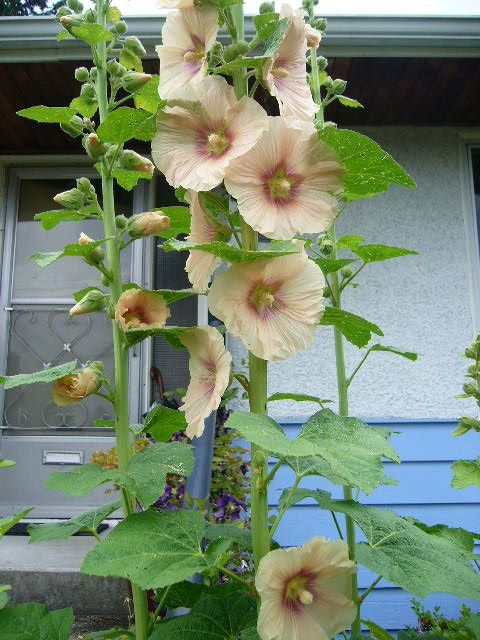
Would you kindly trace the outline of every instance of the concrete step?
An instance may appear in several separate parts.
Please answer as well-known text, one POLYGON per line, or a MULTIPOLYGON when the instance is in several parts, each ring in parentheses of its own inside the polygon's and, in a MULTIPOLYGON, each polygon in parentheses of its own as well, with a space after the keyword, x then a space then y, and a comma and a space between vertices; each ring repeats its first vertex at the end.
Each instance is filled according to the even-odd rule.
POLYGON ((72 606, 76 616, 109 616, 125 619, 127 612, 126 602, 129 597, 129 587, 126 581, 115 578, 103 578, 81 574, 80 567, 87 552, 97 544, 95 538, 84 536, 73 537, 69 539, 29 544, 29 536, 6 536, 0 542, 0 584, 8 584, 12 586, 11 603, 42 602, 51 610, 72 606))

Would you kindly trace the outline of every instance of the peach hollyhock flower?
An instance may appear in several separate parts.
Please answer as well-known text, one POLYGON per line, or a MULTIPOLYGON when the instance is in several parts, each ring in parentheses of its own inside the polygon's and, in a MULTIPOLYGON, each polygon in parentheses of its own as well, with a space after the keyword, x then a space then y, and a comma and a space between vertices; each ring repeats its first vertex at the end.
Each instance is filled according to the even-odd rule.
POLYGON ((129 235, 133 238, 138 238, 153 235, 169 227, 170 225, 170 218, 161 211, 153 211, 135 215, 129 220, 127 230, 129 235))
POLYGON ((179 9, 190 8, 194 7, 194 0, 157 0, 157 7, 161 9, 179 9))
POLYGON ((52 400, 58 406, 63 406, 80 402, 88 396, 97 392, 103 383, 103 364, 100 362, 91 362, 88 366, 77 372, 56 380, 53 385, 52 392, 52 400))
POLYGON ((188 426, 186 433, 189 438, 200 437, 204 430, 204 421, 212 412, 218 408, 222 397, 229 383, 230 378, 231 356, 224 346, 223 336, 214 327, 200 327, 192 331, 187 332, 181 337, 181 341, 188 350, 190 356, 189 367, 191 379, 180 410, 185 412, 185 416, 188 426))
POLYGON ((285 359, 300 349, 305 349, 311 346, 314 340, 316 327, 324 309, 322 301, 325 282, 321 269, 309 259, 303 248, 303 243, 296 241, 301 248, 301 252, 268 260, 264 259, 251 263, 241 263, 235 264, 215 278, 208 295, 208 303, 211 313, 223 321, 228 332, 242 339, 248 349, 260 358, 269 361, 285 359))
POLYGON ((172 101, 170 106, 158 113, 157 126, 157 133, 152 143, 152 156, 157 166, 170 184, 176 187, 182 186, 197 191, 208 191, 220 184, 231 161, 247 152, 256 142, 268 126, 268 118, 263 108, 254 100, 244 96, 240 101, 236 100, 234 90, 221 76, 207 76, 197 83, 191 84, 185 88, 184 100, 172 101))
POLYGON ((271 238, 288 240, 298 233, 319 233, 328 229, 338 213, 338 204, 333 194, 341 192, 344 171, 334 150, 319 139, 316 134, 309 131, 309 127, 298 127, 280 117, 270 117, 270 127, 252 149, 229 165, 225 179, 225 185, 230 194, 236 198, 241 215, 255 230, 271 238))
POLYGON ((313 100, 307 78, 306 64, 307 38, 303 16, 301 11, 294 12, 290 5, 284 4, 280 14, 280 18, 287 18, 291 21, 280 45, 270 61, 265 64, 263 70, 263 82, 272 96, 276 97, 279 104, 280 114, 285 117, 292 117, 302 120, 312 120, 318 110, 319 106, 313 100))
POLYGON ((160 77, 159 94, 164 100, 180 96, 185 86, 192 82, 198 82, 205 76, 207 67, 206 55, 215 42, 218 30, 218 15, 216 10, 210 7, 200 8, 183 9, 168 15, 162 31, 162 45, 155 47, 160 60, 160 77))
MULTIPOLYGON (((198 292, 203 293, 207 291, 210 277, 221 262, 221 259, 206 251, 191 251, 187 260, 185 270, 192 285, 198 292)), ((185 240, 199 244, 209 243, 220 238, 217 230, 213 225, 210 217, 203 209, 200 203, 198 193, 190 191, 191 232, 185 240)))
POLYGON ((170 316, 170 311, 163 297, 152 292, 136 288, 130 288, 123 292, 118 301, 115 308, 115 319, 124 332, 130 329, 139 329, 160 328, 166 325, 166 321, 170 316))
POLYGON ((347 545, 342 541, 329 541, 322 537, 317 536, 303 546, 271 551, 261 560, 255 581, 256 587, 261 599, 261 604, 258 621, 258 634, 262 640, 329 640, 350 626, 356 615, 356 607, 351 598, 351 576, 356 571, 355 563, 349 560, 347 545))

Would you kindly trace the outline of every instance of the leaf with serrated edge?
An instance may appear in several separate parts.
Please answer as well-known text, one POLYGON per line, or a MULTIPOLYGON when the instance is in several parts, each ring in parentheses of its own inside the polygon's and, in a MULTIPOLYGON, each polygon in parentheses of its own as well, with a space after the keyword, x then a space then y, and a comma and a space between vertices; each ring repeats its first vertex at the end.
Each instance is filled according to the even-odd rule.
POLYGON ((68 107, 49 107, 42 105, 21 110, 17 112, 17 115, 41 123, 67 124, 76 113, 76 110, 68 107))
POLYGON ((5 389, 9 389, 23 385, 26 385, 40 383, 49 383, 68 375, 72 374, 75 371, 77 364, 76 360, 70 362, 40 371, 29 374, 19 374, 11 376, 0 376, 0 384, 3 384, 5 389))
POLYGON ((29 256, 36 262, 39 267, 44 268, 64 257, 75 257, 86 258, 92 254, 94 250, 101 246, 107 241, 104 239, 83 244, 66 244, 63 250, 51 252, 39 252, 29 256))
POLYGON ((259 259, 268 259, 281 256, 288 255, 299 252, 299 247, 290 242, 282 242, 278 241, 270 243, 266 249, 257 251, 241 249, 220 241, 214 241, 210 243, 198 244, 191 242, 175 240, 170 240, 163 245, 163 250, 168 251, 174 250, 181 251, 187 251, 200 250, 217 256, 229 262, 237 263, 248 262, 253 262, 259 259))
POLYGON ((220 538, 227 539, 239 545, 242 549, 251 550, 253 549, 252 536, 250 530, 242 528, 233 524, 208 524, 205 536, 207 540, 211 541, 220 538))
POLYGON ((186 431, 187 425, 184 412, 169 408, 159 404, 150 411, 145 420, 144 431, 160 442, 165 442, 170 439, 173 434, 179 431, 186 431))
POLYGON ((0 634, 1 640, 69 640, 74 620, 73 610, 69 608, 49 612, 44 604, 36 603, 22 604, 0 610, 0 634))
POLYGON ((476 461, 471 461, 459 460, 452 465, 451 469, 454 475, 451 485, 454 489, 464 489, 470 486, 475 486, 480 487, 480 464, 476 461))
POLYGON ((380 244, 363 244, 351 249, 352 251, 362 259, 366 263, 380 262, 405 256, 412 255, 418 255, 416 251, 403 248, 380 244))
POLYGON ((25 510, 18 514, 4 518, 0 518, 0 539, 4 535, 14 526, 29 514, 32 508, 30 508, 25 510))
POLYGON ((170 226, 164 229, 155 234, 158 237, 165 239, 174 239, 181 235, 187 235, 190 231, 191 215, 188 207, 182 206, 172 206, 168 207, 164 207, 153 209, 168 216, 170 220, 170 226))
POLYGON ((109 536, 88 553, 81 568, 82 573, 100 576, 114 576, 127 578, 144 589, 161 588, 187 579, 209 567, 202 550, 202 541, 205 531, 206 523, 202 512, 181 510, 161 512, 151 510, 129 516, 112 531, 109 536))
POLYGON ((360 348, 366 346, 370 340, 373 334, 380 336, 384 335, 382 330, 375 324, 357 315, 339 308, 329 306, 325 308, 324 313, 320 321, 320 325, 337 327, 348 341, 360 348))
POLYGON ((152 117, 150 113, 145 111, 124 106, 117 109, 108 115, 96 130, 101 141, 121 144, 136 137, 137 131, 152 117))

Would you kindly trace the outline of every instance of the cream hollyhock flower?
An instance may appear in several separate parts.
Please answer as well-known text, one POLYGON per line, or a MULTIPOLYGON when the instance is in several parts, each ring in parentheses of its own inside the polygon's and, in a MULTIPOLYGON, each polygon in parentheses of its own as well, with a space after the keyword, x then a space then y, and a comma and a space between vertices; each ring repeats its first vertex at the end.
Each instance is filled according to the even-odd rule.
POLYGON ((290 5, 284 4, 279 17, 290 19, 290 24, 279 47, 271 60, 266 63, 263 70, 263 81, 269 91, 277 100, 279 104, 280 114, 285 117, 292 117, 302 120, 312 120, 319 108, 313 100, 307 78, 306 63, 307 41, 305 29, 305 24, 301 10, 294 13, 290 5))
POLYGON ((262 640, 330 640, 337 634, 347 629, 355 619, 356 607, 351 598, 351 576, 356 571, 355 563, 349 560, 347 545, 342 541, 329 541, 319 536, 314 538, 302 547, 275 550, 269 553, 261 560, 255 581, 256 587, 261 599, 261 604, 258 621, 258 634, 262 640))
MULTIPOLYGON (((210 277, 221 262, 221 259, 207 252, 195 250, 190 252, 186 263, 185 270, 192 285, 199 293, 206 293, 210 277)), ((190 202, 191 224, 191 231, 185 240, 199 244, 209 243, 217 239, 219 234, 212 224, 211 218, 203 209, 200 203, 198 193, 191 191, 189 192, 190 202)))
POLYGON ((153 235, 163 230, 167 229, 170 225, 170 218, 161 211, 152 211, 132 216, 128 223, 127 231, 130 236, 134 238, 138 238, 153 235))
POLYGON ((321 32, 316 29, 307 23, 305 26, 305 34, 308 48, 312 48, 317 49, 321 41, 322 36, 321 32))
POLYGON ((176 187, 182 186, 197 191, 208 191, 220 184, 231 161, 247 152, 257 141, 268 126, 268 118, 263 108, 253 99, 244 96, 240 101, 236 100, 234 90, 221 76, 208 76, 197 83, 190 84, 185 90, 185 99, 172 102, 164 111, 159 112, 157 122, 157 133, 152 142, 152 156, 157 166, 170 184, 176 187))
POLYGON ((130 329, 137 329, 160 328, 165 326, 166 321, 170 316, 170 311, 163 297, 152 292, 136 288, 130 288, 123 292, 118 301, 115 308, 115 319, 124 332, 130 329))
POLYGON ((223 336, 214 327, 201 327, 186 333, 180 338, 183 345, 188 349, 190 357, 189 366, 191 379, 180 410, 185 412, 185 416, 188 426, 186 433, 189 438, 200 437, 204 430, 204 421, 211 413, 219 407, 221 399, 229 383, 230 378, 231 356, 224 346, 223 336))
POLYGON ((334 150, 323 142, 307 127, 299 128, 279 117, 269 117, 270 127, 252 149, 229 165, 225 179, 225 185, 230 194, 236 198, 239 210, 244 220, 257 231, 268 237, 278 239, 289 239, 300 233, 319 233, 328 229, 338 213, 337 199, 332 195, 342 191, 343 169, 334 150))
POLYGON ((190 8, 194 7, 194 0, 157 0, 157 7, 161 9, 179 9, 190 8))
POLYGON ((100 362, 93 362, 82 370, 59 379, 54 382, 52 390, 52 400, 58 406, 64 406, 80 402, 88 396, 97 392, 102 385, 103 381, 103 364, 100 362))
POLYGON ((298 242, 301 247, 301 252, 268 260, 260 260, 247 264, 243 263, 235 264, 215 278, 208 295, 208 303, 211 313, 224 322, 227 331, 233 335, 241 338, 249 350, 262 359, 270 361, 288 358, 300 349, 306 349, 313 344, 316 326, 320 319, 324 308, 322 304, 323 290, 325 283, 321 269, 309 259, 303 248, 303 243, 298 242))
POLYGON ((168 15, 162 31, 162 44, 156 48, 160 61, 160 78, 159 93, 163 100, 181 96, 185 86, 192 82, 198 82, 205 76, 207 67, 207 53, 215 42, 218 29, 218 15, 216 10, 210 7, 200 8, 183 9, 168 15))

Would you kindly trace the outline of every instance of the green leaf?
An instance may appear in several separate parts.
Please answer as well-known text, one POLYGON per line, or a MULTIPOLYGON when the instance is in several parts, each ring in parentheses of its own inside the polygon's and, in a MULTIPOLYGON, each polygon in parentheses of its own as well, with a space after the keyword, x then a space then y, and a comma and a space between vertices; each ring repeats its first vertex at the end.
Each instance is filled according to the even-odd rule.
POLYGON ((0 518, 0 538, 4 536, 7 532, 28 514, 31 510, 33 509, 29 508, 16 515, 4 518, 0 518))
POLYGON ((471 630, 476 640, 480 640, 480 613, 472 613, 466 622, 466 626, 471 630))
POLYGON ((87 97, 83 95, 79 95, 70 102, 70 107, 85 118, 92 118, 96 113, 98 108, 98 104, 97 100, 87 97))
POLYGON ((29 543, 34 543, 53 540, 66 539, 83 530, 92 532, 97 530, 98 526, 110 515, 115 511, 121 507, 121 502, 118 501, 101 506, 97 509, 93 510, 72 518, 67 521, 50 524, 32 525, 27 529, 30 536, 29 543))
MULTIPOLYGON (((109 630, 94 632, 89 632, 87 637, 86 635, 84 640, 124 640, 124 638, 129 638, 135 640, 135 634, 129 630, 123 629, 119 627, 115 627, 109 630)), ((80 639, 84 637, 81 635, 80 639)))
POLYGON ((92 286, 90 286, 78 291, 73 294, 73 297, 76 302, 79 302, 85 295, 91 291, 95 291, 100 293, 104 295, 106 295, 105 293, 96 287, 92 286))
POLYGON ((264 49, 261 56, 268 58, 272 57, 279 47, 283 40, 285 34, 287 30, 290 25, 290 20, 287 18, 281 18, 278 22, 275 28, 271 34, 265 42, 264 49))
POLYGON ((451 434, 454 436, 459 436, 463 435, 473 429, 473 430, 480 433, 480 420, 473 418, 463 416, 458 421, 458 426, 456 430, 451 434))
POLYGON ((385 352, 392 353, 410 360, 415 362, 418 358, 418 354, 413 352, 406 351, 392 346, 388 346, 379 344, 375 344, 368 349, 373 352, 385 352))
POLYGON ((234 640, 246 628, 251 627, 256 623, 257 611, 256 599, 244 591, 239 589, 233 590, 227 585, 204 591, 192 608, 191 612, 187 615, 172 618, 157 625, 150 640, 185 640, 190 637, 196 640, 234 640))
MULTIPOLYGON (((145 136, 145 132, 151 130, 151 124, 145 130, 145 122, 151 123, 153 118, 149 112, 129 107, 123 106, 110 113, 100 125, 97 130, 98 135, 102 142, 109 142, 117 144, 122 144, 134 138, 142 140, 148 140, 151 138, 145 136)), ((153 130, 155 132, 155 125, 153 130)))
POLYGON ((408 249, 380 244, 368 244, 364 245, 360 245, 351 250, 362 259, 366 263, 378 262, 396 258, 408 255, 418 255, 417 252, 408 249))
POLYGON ((142 73, 143 69, 141 58, 130 49, 124 47, 120 53, 119 62, 125 67, 130 70, 132 70, 142 73))
POLYGON ((75 36, 90 45, 94 45, 112 39, 112 34, 100 24, 92 23, 86 23, 72 28, 72 31, 75 36))
POLYGON ((250 530, 238 526, 234 524, 208 524, 206 531, 205 536, 208 541, 212 541, 221 538, 231 541, 233 543, 238 544, 240 548, 250 551, 253 550, 252 536, 250 530))
POLYGON ((86 206, 79 210, 64 209, 56 210, 51 210, 39 213, 34 216, 34 221, 41 221, 44 230, 50 230, 54 228, 62 222, 69 221, 79 222, 89 218, 97 218, 98 216, 96 208, 93 204, 92 206, 86 206))
POLYGON ((373 334, 380 336, 384 335, 381 329, 376 325, 357 315, 339 308, 329 306, 325 308, 324 313, 320 321, 320 325, 337 327, 348 341, 358 347, 365 347, 371 339, 373 334))
POLYGON ((367 537, 367 541, 357 545, 357 555, 358 561, 372 571, 416 596, 422 598, 432 593, 449 593, 459 597, 476 599, 480 598, 480 575, 477 575, 472 567, 472 554, 467 552, 452 539, 444 535, 433 535, 424 531, 418 526, 390 511, 363 506, 353 501, 332 501, 324 504, 324 508, 346 514, 353 518, 367 537))
POLYGON ((156 600, 158 601, 162 600, 165 607, 169 609, 184 608, 190 609, 193 607, 207 587, 202 584, 185 581, 178 583, 157 591, 156 594, 156 600))
POLYGON ((340 237, 337 241, 337 250, 348 249, 352 251, 356 249, 359 245, 365 242, 365 238, 360 235, 347 235, 340 237))
POLYGON ((159 588, 185 580, 209 567, 202 550, 202 541, 205 532, 206 522, 201 512, 181 510, 161 512, 150 510, 129 516, 113 529, 110 535, 89 552, 84 561, 81 571, 92 575, 125 577, 144 589, 159 588))
POLYGON ((346 96, 340 95, 338 98, 339 102, 344 106, 352 108, 364 108, 362 104, 358 101, 354 99, 350 98, 346 96))
POLYGON ((235 71, 239 69, 261 69, 263 66, 270 58, 266 56, 254 56, 250 57, 240 57, 230 62, 214 68, 212 72, 215 74, 225 74, 233 76, 235 71))
POLYGON ((127 345, 132 346, 147 338, 152 337, 162 336, 175 348, 183 348, 180 338, 187 333, 195 330, 197 327, 186 327, 166 326, 166 327, 151 329, 130 329, 124 334, 127 345))
POLYGON ((149 113, 156 114, 159 108, 163 108, 166 102, 161 100, 158 92, 159 82, 159 75, 152 75, 151 80, 134 93, 134 104, 137 109, 142 109, 149 112, 149 113))
POLYGON ((359 133, 350 130, 328 127, 319 132, 319 137, 336 150, 346 171, 344 183, 345 190, 344 197, 349 201, 364 198, 370 198, 386 191, 392 183, 411 189, 416 187, 415 182, 397 162, 377 144, 373 140, 359 133))
POLYGON ((63 29, 58 33, 57 37, 57 41, 60 42, 67 39, 75 39, 75 37, 66 30, 64 29, 63 29))
POLYGON ((173 434, 179 431, 185 431, 187 427, 185 416, 183 412, 160 405, 158 405, 149 413, 145 420, 144 431, 148 433, 159 442, 165 442, 169 440, 173 434))
POLYGON ((375 640, 395 640, 395 638, 391 635, 384 629, 371 620, 362 620, 363 624, 367 627, 375 640))
POLYGON ((475 486, 480 487, 480 463, 477 461, 469 461, 461 460, 454 463, 451 467, 454 476, 450 485, 455 489, 464 489, 470 486, 475 486))
POLYGON ((167 304, 170 305, 181 300, 191 297, 194 295, 198 295, 198 292, 190 288, 191 289, 180 289, 176 290, 166 289, 161 289, 155 290, 152 292, 164 298, 167 304))
POLYGON ((170 218, 170 226, 156 234, 159 237, 166 239, 174 239, 183 234, 187 235, 190 231, 191 215, 188 207, 180 206, 171 206, 169 207, 165 207, 154 209, 154 211, 160 211, 170 218))
POLYGON ((70 120, 76 113, 75 109, 64 107, 49 107, 41 105, 21 110, 17 112, 17 115, 41 123, 59 123, 67 124, 70 120))
POLYGON ((478 539, 478 534, 475 534, 462 528, 452 528, 442 524, 430 526, 411 517, 405 518, 427 533, 445 538, 459 547, 468 553, 473 554, 475 539, 478 539))
POLYGON ((55 471, 48 476, 44 488, 48 491, 56 491, 68 495, 76 497, 81 497, 86 495, 91 491, 102 484, 111 480, 111 473, 105 469, 95 464, 84 464, 70 471, 65 472, 61 471, 55 471))
POLYGON ((8 591, 12 590, 10 585, 0 585, 0 610, 1 610, 5 607, 9 600, 9 596, 8 591))
POLYGON ((324 274, 327 274, 337 272, 341 269, 355 262, 355 259, 338 259, 324 258, 320 257, 313 260, 322 270, 324 274))
POLYGON ((286 393, 277 392, 271 395, 267 398, 267 402, 281 401, 285 400, 289 400, 299 402, 312 402, 317 403, 321 405, 333 402, 330 400, 326 400, 318 398, 319 397, 304 394, 286 393))
POLYGON ((373 428, 356 418, 340 417, 329 409, 325 409, 312 415, 303 426, 296 441, 310 444, 310 455, 315 454, 320 455, 330 466, 329 473, 343 479, 342 484, 358 487, 368 494, 374 489, 384 483, 384 468, 382 462, 383 458, 399 463, 399 457, 389 442, 390 432, 373 428))
POLYGON ((66 257, 76 257, 87 258, 94 252, 97 247, 101 247, 105 242, 105 240, 100 240, 83 244, 75 243, 77 244, 66 244, 63 250, 52 252, 36 253, 29 257, 34 260, 40 268, 46 267, 60 259, 66 257))
POLYGON ((290 488, 283 490, 278 503, 279 508, 284 508, 288 504, 288 508, 295 505, 306 499, 313 499, 319 504, 321 508, 326 508, 324 505, 328 503, 331 498, 331 494, 322 490, 314 490, 302 488, 296 489, 294 493, 290 496, 291 490, 290 488))
POLYGON ((18 386, 39 383, 49 383, 68 375, 72 374, 76 369, 77 363, 76 360, 59 365, 52 368, 42 370, 42 371, 29 374, 19 374, 12 376, 0 376, 0 384, 3 384, 5 389, 10 389, 18 386))
POLYGON ((245 630, 241 632, 240 640, 261 640, 259 634, 258 636, 256 625, 245 630))
POLYGON ((4 459, 0 459, 0 469, 6 468, 10 468, 16 465, 16 462, 12 460, 4 459))
POLYGON ((152 180, 152 174, 148 172, 144 172, 134 171, 122 169, 117 167, 112 173, 113 176, 117 181, 120 186, 127 191, 131 191, 137 184, 139 180, 143 179, 148 180, 152 180))
POLYGON ((275 12, 267 12, 262 14, 256 15, 253 19, 254 24, 257 35, 261 40, 266 40, 272 37, 273 34, 278 25, 279 19, 279 14, 275 12))
POLYGON ((270 243, 267 249, 254 251, 241 249, 220 241, 214 241, 210 243, 198 244, 191 242, 175 240, 170 240, 163 245, 164 251, 187 251, 198 250, 205 251, 232 263, 244 263, 253 262, 259 259, 268 259, 299 252, 299 247, 290 242, 276 241, 270 243))
POLYGON ((1 640, 69 640, 74 620, 73 610, 70 608, 49 612, 44 604, 36 603, 32 604, 22 604, 2 609, 0 613, 0 634, 1 640))

